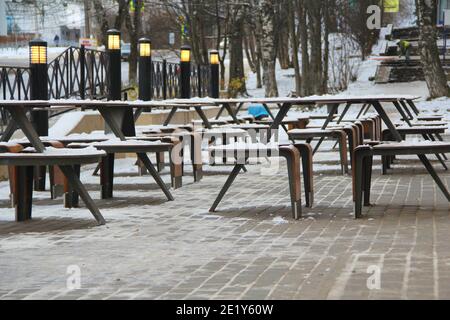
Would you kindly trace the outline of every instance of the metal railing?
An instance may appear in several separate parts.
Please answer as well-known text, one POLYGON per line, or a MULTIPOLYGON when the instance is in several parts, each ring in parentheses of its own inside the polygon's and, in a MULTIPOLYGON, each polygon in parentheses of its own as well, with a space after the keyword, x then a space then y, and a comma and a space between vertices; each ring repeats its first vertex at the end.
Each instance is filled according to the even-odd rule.
MULTIPOLYGON (((107 54, 103 51, 70 46, 48 64, 48 85, 49 99, 67 99, 71 98, 82 99, 104 99, 108 96, 107 79, 108 75, 107 60, 107 54)), ((180 64, 163 60, 153 60, 152 65, 152 100, 159 100, 173 99, 179 97, 180 91, 180 64)), ((0 66, 0 100, 30 100, 30 67, 0 66)), ((210 69, 208 65, 193 65, 191 69, 191 96, 205 97, 209 95, 210 69)), ((0 107, 0 125, 6 125, 11 117, 0 107)))
POLYGON ((106 84, 107 73, 106 62, 106 56, 105 52, 96 50, 74 47, 70 47, 48 64, 48 74, 49 98, 58 99, 76 97, 82 99, 88 98, 93 99, 105 96, 107 87, 106 84))
POLYGON ((30 83, 29 81, 30 69, 26 67, 16 67, 0 66, 0 92, 2 100, 28 100, 30 92, 30 83))

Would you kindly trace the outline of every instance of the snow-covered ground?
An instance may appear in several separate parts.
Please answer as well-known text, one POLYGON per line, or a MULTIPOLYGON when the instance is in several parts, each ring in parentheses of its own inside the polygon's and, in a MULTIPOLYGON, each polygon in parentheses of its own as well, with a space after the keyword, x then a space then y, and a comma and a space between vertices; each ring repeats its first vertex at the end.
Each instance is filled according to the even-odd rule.
MULTIPOLYGON (((340 94, 355 95, 414 95, 422 97, 415 104, 424 112, 444 114, 449 114, 450 110, 450 98, 444 97, 428 101, 429 94, 426 82, 420 81, 405 83, 399 83, 377 84, 369 79, 375 76, 376 70, 380 62, 375 55, 364 61, 354 61, 356 73, 356 81, 350 83, 347 89, 340 94)), ((295 84, 294 69, 282 70, 278 62, 276 71, 279 96, 288 96, 291 92, 295 91, 295 84)), ((256 75, 249 71, 247 75, 247 89, 249 94, 254 97, 264 97, 264 88, 256 88, 256 75)), ((376 48, 381 45, 381 41, 373 47, 376 53, 376 48)), ((318 110, 320 113, 322 110, 318 110)))

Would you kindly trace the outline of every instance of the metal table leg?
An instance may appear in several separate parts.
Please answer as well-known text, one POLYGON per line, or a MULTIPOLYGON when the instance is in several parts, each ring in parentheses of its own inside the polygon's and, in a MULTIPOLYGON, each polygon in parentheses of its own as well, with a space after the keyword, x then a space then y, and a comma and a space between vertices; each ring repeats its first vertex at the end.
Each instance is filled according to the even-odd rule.
POLYGON ((72 166, 59 166, 61 170, 74 190, 78 193, 81 198, 94 217, 97 221, 99 225, 104 225, 105 221, 98 208, 81 182, 77 175, 72 166))
POLYGON ((380 116, 388 128, 391 133, 393 138, 397 141, 399 142, 403 141, 403 140, 401 136, 396 129, 395 125, 392 122, 384 109, 379 101, 374 101, 373 100, 372 105, 380 116))
MULTIPOLYGON (((450 202, 450 195, 444 184, 437 174, 434 168, 431 164, 428 158, 424 155, 417 155, 423 164, 438 186, 450 202)), ((391 133, 394 138, 399 142, 403 140, 401 136, 398 132, 385 111, 381 105, 378 101, 374 101, 372 104, 387 126, 391 133)))
POLYGON ((170 112, 163 124, 164 126, 168 126, 172 119, 176 113, 178 109, 178 107, 173 107, 170 112))
MULTIPOLYGON (((264 103, 262 104, 265 109, 268 113, 270 117, 271 117, 273 121, 275 118, 273 114, 267 104, 264 103)), ((280 126, 281 125, 282 126, 286 133, 288 133, 289 129, 285 126, 286 125, 281 122, 280 126)), ((281 107, 281 105, 277 105, 279 106, 280 109, 281 107)))
MULTIPOLYGON (((120 128, 118 124, 120 120, 122 113, 123 108, 99 108, 99 110, 105 120, 110 127, 112 131, 117 137, 123 141, 127 140, 126 139, 120 128)), ((137 155, 151 175, 170 201, 173 200, 173 197, 161 178, 157 171, 146 154, 137 153, 137 155)))
POLYGON ((208 119, 200 106, 196 106, 195 109, 198 115, 199 115, 203 122, 206 128, 211 129, 212 127, 208 119))
POLYGON ((337 121, 337 124, 340 124, 344 118, 346 114, 350 108, 352 104, 353 103, 347 103, 341 115, 337 121))
POLYGON ((14 121, 10 121, 7 126, 0 140, 1 142, 5 142, 9 141, 17 129, 18 129, 16 124, 14 121))
POLYGON ((12 106, 10 107, 5 107, 10 113, 13 119, 19 127, 23 132, 37 152, 45 152, 45 147, 39 137, 36 131, 27 117, 25 109, 23 106, 12 106))
POLYGON ((152 176, 158 185, 164 193, 169 201, 173 201, 174 199, 172 195, 160 176, 156 169, 148 157, 147 154, 143 153, 137 153, 138 158, 140 159, 148 171, 152 176))
POLYGON ((244 165, 240 164, 236 164, 229 176, 226 182, 222 188, 220 192, 209 211, 214 212, 219 204, 234 181, 239 173, 244 167, 244 165))
POLYGON ((222 106, 221 106, 219 111, 215 119, 218 120, 225 109, 225 105, 223 103, 222 106))
MULTIPOLYGON (((329 123, 333 120, 333 116, 337 113, 339 106, 339 104, 333 104, 330 109, 330 110, 329 114, 322 127, 322 130, 326 129, 329 123)), ((318 150, 321 145, 325 139, 325 137, 321 137, 316 146, 315 147, 313 154, 315 154, 318 150)), ((311 140, 307 143, 311 143, 312 142, 312 138, 311 140)))
POLYGON ((239 120, 238 120, 236 115, 238 114, 234 112, 229 103, 225 103, 224 106, 227 111, 232 118, 235 123, 236 124, 240 124, 239 120))
POLYGON ((334 116, 337 112, 340 104, 338 103, 334 103, 336 104, 332 104, 330 109, 329 114, 322 127, 322 129, 326 129, 329 123, 333 121, 334 116))
POLYGON ((418 108, 416 106, 412 100, 406 100, 406 102, 411 108, 416 115, 418 115, 420 113, 418 108))

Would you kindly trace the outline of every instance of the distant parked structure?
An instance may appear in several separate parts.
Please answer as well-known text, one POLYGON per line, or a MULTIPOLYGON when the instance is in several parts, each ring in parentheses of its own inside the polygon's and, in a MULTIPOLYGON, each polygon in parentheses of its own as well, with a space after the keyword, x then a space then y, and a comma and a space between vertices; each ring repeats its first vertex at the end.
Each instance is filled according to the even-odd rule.
POLYGON ((445 12, 446 10, 450 10, 450 0, 438 0, 438 12, 437 16, 438 20, 438 24, 443 24, 444 22, 445 12))
POLYGON ((81 31, 79 28, 69 28, 66 26, 61 26, 60 29, 60 45, 77 45, 79 42, 81 31))
POLYGON ((0 36, 2 33, 2 23, 6 31, 7 40, 2 40, 12 44, 17 43, 17 39, 28 38, 31 34, 34 37, 39 37, 53 45, 56 34, 60 38, 59 45, 77 44, 80 37, 80 32, 84 27, 84 21, 79 18, 84 16, 83 7, 74 1, 22 1, 0 0, 0 36), (2 5, 5 9, 5 14, 2 16, 2 5))
POLYGON ((0 0, 0 36, 7 36, 7 22, 6 9, 6 5, 5 0, 0 0))

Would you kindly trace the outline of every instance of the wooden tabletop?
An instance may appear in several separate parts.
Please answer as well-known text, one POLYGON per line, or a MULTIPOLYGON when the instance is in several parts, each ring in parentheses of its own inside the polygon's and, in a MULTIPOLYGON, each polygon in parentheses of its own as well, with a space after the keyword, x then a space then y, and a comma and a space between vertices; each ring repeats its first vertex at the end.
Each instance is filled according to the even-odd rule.
POLYGON ((88 108, 97 109, 100 107, 114 107, 143 108, 148 107, 171 108, 175 107, 182 108, 186 108, 198 106, 206 107, 210 107, 228 103, 231 104, 249 103, 270 104, 308 105, 315 104, 322 105, 326 104, 345 103, 395 102, 410 100, 416 100, 420 98, 419 96, 407 95, 368 95, 362 96, 340 95, 326 95, 322 96, 314 96, 295 98, 284 97, 266 98, 246 98, 224 99, 201 98, 183 99, 176 99, 161 101, 111 101, 89 100, 73 100, 75 99, 45 101, 41 100, 6 100, 0 101, 0 106, 6 107, 11 106, 19 106, 31 108, 70 107, 88 108))

